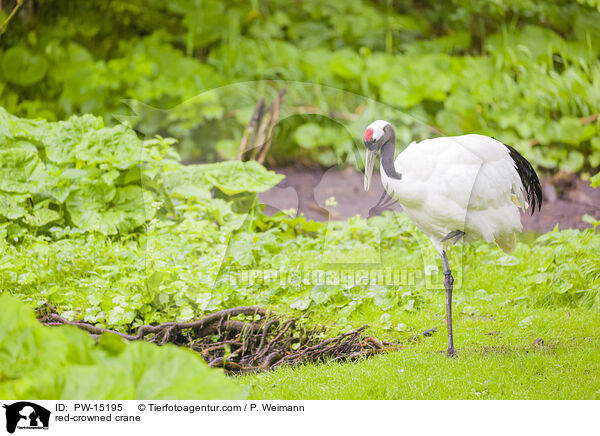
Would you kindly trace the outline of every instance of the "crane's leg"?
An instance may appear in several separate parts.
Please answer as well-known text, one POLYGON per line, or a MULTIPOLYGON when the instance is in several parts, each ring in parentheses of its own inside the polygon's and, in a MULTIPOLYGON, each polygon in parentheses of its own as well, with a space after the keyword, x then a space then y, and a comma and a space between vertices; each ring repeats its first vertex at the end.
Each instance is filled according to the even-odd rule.
POLYGON ((447 320, 448 342, 448 346, 447 355, 451 357, 455 356, 455 351, 453 341, 452 318, 452 292, 454 280, 448 263, 446 252, 447 251, 443 250, 441 256, 443 268, 444 276, 444 284, 446 292, 446 310, 447 320))

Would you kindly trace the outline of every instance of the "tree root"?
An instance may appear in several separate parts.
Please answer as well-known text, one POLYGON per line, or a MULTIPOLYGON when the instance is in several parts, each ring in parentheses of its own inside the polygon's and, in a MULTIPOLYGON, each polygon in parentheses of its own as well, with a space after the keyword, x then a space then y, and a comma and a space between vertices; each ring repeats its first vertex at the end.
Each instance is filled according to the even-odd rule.
POLYGON ((81 321, 70 321, 53 312, 53 308, 49 307, 38 319, 47 326, 70 325, 83 329, 96 337, 100 334, 110 332, 129 340, 144 340, 162 345, 168 343, 187 347, 200 354, 211 367, 219 367, 230 373, 245 373, 265 371, 282 366, 294 366, 310 363, 333 361, 337 362, 350 361, 402 348, 400 344, 381 341, 363 334, 366 325, 331 338, 324 338, 324 328, 307 329, 298 325, 297 319, 281 320, 268 314, 264 309, 253 306, 245 306, 219 311, 192 322, 169 322, 156 325, 144 325, 138 328, 136 334, 127 334, 95 326, 81 321), (249 320, 232 319, 244 314, 249 320))

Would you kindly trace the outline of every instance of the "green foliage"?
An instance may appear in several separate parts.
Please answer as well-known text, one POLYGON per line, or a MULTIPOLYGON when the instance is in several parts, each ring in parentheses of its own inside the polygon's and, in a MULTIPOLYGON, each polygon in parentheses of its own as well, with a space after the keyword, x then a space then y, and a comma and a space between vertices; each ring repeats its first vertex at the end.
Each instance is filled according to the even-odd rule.
MULTIPOLYGON (((585 214, 582 218, 583 221, 593 226, 594 230, 595 229, 600 225, 600 220, 595 218, 589 214, 585 214)), ((594 188, 598 188, 600 185, 600 173, 599 173, 592 177, 591 178, 591 186, 594 188)))
POLYGON ((229 87, 234 83, 266 79, 308 82, 334 88, 304 87, 289 89, 283 103, 293 108, 315 107, 337 120, 336 114, 354 121, 350 139, 342 126, 304 115, 281 122, 270 155, 280 162, 302 158, 328 165, 345 162, 362 128, 374 118, 393 118, 400 132, 399 141, 408 142, 433 135, 429 125, 448 135, 476 132, 491 135, 518 148, 538 166, 575 171, 600 166, 599 122, 590 117, 600 112, 598 89, 600 33, 598 4, 590 0, 576 2, 515 0, 504 2, 449 0, 437 2, 387 2, 362 0, 321 2, 314 0, 291 4, 282 0, 263 2, 176 1, 172 2, 79 2, 44 0, 35 23, 14 21, 0 43, 3 59, 0 75, 6 85, 0 85, 0 104, 21 115, 59 119, 74 113, 93 112, 113 124, 113 114, 127 112, 123 98, 166 110, 128 103, 133 111, 135 128, 150 136, 161 134, 179 139, 179 150, 185 158, 212 160, 232 157, 232 145, 238 144, 252 110, 258 99, 272 94, 272 86, 294 88, 294 83, 263 82, 257 86, 229 87), (357 100, 349 93, 357 93, 390 105, 409 116, 395 116, 366 99, 357 100), (327 97, 325 89, 350 91, 327 97))
POLYGON ((207 182, 224 193, 229 196, 245 192, 258 193, 266 191, 281 181, 285 176, 265 171, 264 167, 255 161, 250 161, 245 163, 238 161, 229 161, 215 164, 207 164, 197 168, 201 170, 207 182))
MULTIPOLYGON (((438 257, 403 214, 320 224, 282 212, 270 217, 263 214, 256 195, 279 183, 282 177, 255 163, 228 162, 184 166, 178 158, 207 160, 232 159, 257 101, 264 96, 268 102, 284 86, 287 91, 269 157, 272 161, 311 160, 326 165, 350 163, 358 166, 356 141, 367 123, 380 117, 395 122, 399 144, 430 137, 437 130, 449 135, 476 132, 491 135, 518 148, 537 166, 575 171, 600 167, 600 60, 600 10, 596 0, 534 2, 529 0, 487 1, 394 2, 373 0, 270 2, 41 0, 32 15, 12 22, 0 41, 0 113, 0 397, 13 398, 240 398, 240 391, 190 352, 101 336, 97 346, 87 334, 72 328, 40 327, 28 309, 9 295, 36 307, 50 302, 62 316, 128 332, 143 324, 192 319, 212 310, 255 303, 330 325, 330 334, 368 323, 376 336, 402 341, 441 321, 444 308, 438 257), (369 278, 368 266, 407 272, 410 279, 395 286, 369 278), (334 273, 347 267, 354 274, 349 283, 334 273), (332 275, 326 283, 315 283, 315 273, 332 275)), ((589 230, 554 231, 529 243, 520 243, 511 257, 484 243, 451 250, 451 262, 456 271, 455 314, 458 342, 497 346, 497 336, 481 336, 483 322, 511 345, 545 334, 560 336, 566 325, 587 337, 597 337, 597 315, 600 305, 599 233, 589 230), (465 325, 473 338, 459 338, 465 325)), ((520 374, 518 398, 568 398, 567 372, 543 368, 568 367, 582 356, 586 363, 576 381, 597 372, 597 350, 561 354, 559 362, 525 351, 498 368, 484 358, 455 372, 466 385, 489 374, 520 374), (540 392, 528 388, 523 378, 539 380, 540 392)), ((379 379, 368 372, 352 392, 347 392, 347 367, 333 373, 342 381, 330 395, 408 397, 388 380, 400 380, 396 356, 390 365, 374 366, 379 379)), ((425 363, 406 360, 406 368, 425 368, 408 381, 415 397, 444 390, 443 376, 433 383, 420 378, 431 367, 442 367, 432 351, 444 347, 440 334, 419 355, 425 363)), ((486 378, 475 381, 471 391, 452 391, 438 398, 508 397, 515 382, 486 378)), ((314 396, 310 382, 274 392, 267 376, 268 392, 255 391, 256 396, 314 396)), ((315 375, 316 391, 325 391, 319 383, 328 369, 315 375)), ((584 388, 576 397, 589 398, 584 388)), ((600 186, 598 174, 591 185, 600 186)))
MULTIPOLYGON (((102 336, 97 346, 87 334, 72 328, 46 328, 39 325, 25 307, 8 294, 35 307, 49 303, 63 316, 130 333, 142 324, 190 320, 215 309, 257 304, 328 325, 331 334, 369 323, 376 336, 403 341, 438 323, 444 308, 438 255, 404 214, 389 213, 366 220, 356 217, 343 222, 317 223, 281 212, 270 217, 263 214, 256 195, 278 183, 282 177, 255 163, 225 162, 215 164, 182 166, 171 146, 172 140, 159 138, 142 141, 127 126, 104 127, 99 118, 84 116, 57 123, 21 119, 1 112, 2 153, 1 212, 3 218, 0 251, 0 395, 9 398, 235 398, 241 394, 187 351, 141 343, 124 344, 119 337, 102 336), (369 267, 403 273, 409 279, 391 284, 369 275, 369 267), (136 218, 150 204, 155 204, 152 217, 136 218), (86 193, 78 197, 70 190, 74 187, 86 193), (109 235, 111 226, 118 227, 118 235, 109 235), (144 192, 151 192, 152 200, 144 198, 144 192), (78 210, 76 200, 86 204, 78 210)), ((600 234, 591 230, 553 231, 528 244, 520 243, 510 257, 489 244, 457 245, 450 253, 456 280, 455 316, 458 325, 488 318, 501 322, 510 315, 509 338, 522 338, 524 331, 533 336, 546 318, 586 314, 595 320, 600 309, 600 271, 596 257, 600 247, 600 234)), ((498 386, 496 395, 502 397, 505 388, 498 386)))
POLYGON ((254 162, 224 162, 211 165, 182 167, 176 152, 171 147, 175 140, 158 137, 141 141, 133 130, 124 125, 105 128, 101 118, 85 115, 81 117, 74 116, 58 123, 18 118, 0 108, 0 227, 13 241, 21 238, 25 231, 56 236, 63 233, 64 228, 87 232, 99 232, 105 235, 128 234, 151 220, 158 213, 162 216, 175 213, 169 194, 178 192, 189 195, 189 189, 203 192, 197 197, 208 199, 212 188, 217 188, 230 195, 246 192, 254 194, 265 191, 280 181, 281 177, 254 162), (193 177, 187 183, 183 177, 193 177))
POLYGON ((4 207, 0 211, 1 226, 15 239, 26 230, 34 232, 41 230, 51 231, 51 226, 70 226, 87 231, 99 231, 105 234, 127 233, 153 217, 158 207, 155 201, 161 194, 160 190, 145 189, 141 185, 142 177, 148 177, 148 170, 141 171, 142 164, 149 161, 148 156, 163 159, 170 143, 160 138, 146 141, 139 140, 133 131, 124 126, 104 127, 101 119, 91 116, 73 117, 64 122, 54 123, 21 119, 7 113, 4 109, 0 107, 0 154, 2 155, 0 193, 4 207))
POLYGON ((2 61, 2 72, 7 81, 18 85, 25 86, 33 85, 43 79, 46 74, 48 67, 48 63, 44 57, 32 55, 27 48, 15 46, 7 50, 4 54, 2 61))
POLYGON ((591 186, 594 188, 598 188, 600 185, 600 173, 597 174, 591 178, 591 186))
POLYGON ((107 334, 100 336, 98 344, 86 333, 74 327, 49 328, 43 326, 36 321, 31 309, 4 292, 0 297, 0 397, 8 399, 183 399, 238 399, 244 396, 240 389, 220 372, 210 369, 201 358, 188 351, 169 345, 162 347, 142 342, 127 343, 117 335, 107 334))
MULTIPOLYGON (((343 330, 363 322, 362 314, 375 309, 379 328, 407 335, 410 316, 435 301, 439 262, 430 245, 404 215, 389 213, 366 220, 357 217, 344 222, 316 223, 280 212, 271 217, 264 215, 256 196, 279 182, 282 177, 253 162, 223 162, 215 164, 182 166, 170 146, 171 140, 160 138, 142 141, 126 126, 106 128, 98 118, 86 116, 59 123, 25 120, 4 114, 4 144, 3 179, 0 191, 6 199, 2 206, 4 236, 0 241, 0 288, 31 302, 35 306, 50 302, 63 316, 129 332, 142 324, 190 319, 207 311, 248 304, 261 304, 326 318, 333 306, 338 314, 336 329, 343 330), (390 286, 369 275, 368 265, 414 275, 414 279, 390 286), (348 265, 353 276, 349 281, 335 272, 348 265), (317 274, 327 274, 327 281, 317 279, 317 274), (392 313, 401 320, 391 322, 392 313)), ((471 289, 485 289, 491 279, 487 269, 503 265, 502 277, 520 290, 505 304, 600 309, 598 298, 600 284, 595 274, 585 274, 576 266, 593 259, 600 247, 600 235, 587 231, 552 232, 530 245, 521 244, 515 256, 504 256, 492 246, 482 244, 453 251, 457 283, 466 282, 471 289), (520 258, 536 259, 525 264, 520 258)))

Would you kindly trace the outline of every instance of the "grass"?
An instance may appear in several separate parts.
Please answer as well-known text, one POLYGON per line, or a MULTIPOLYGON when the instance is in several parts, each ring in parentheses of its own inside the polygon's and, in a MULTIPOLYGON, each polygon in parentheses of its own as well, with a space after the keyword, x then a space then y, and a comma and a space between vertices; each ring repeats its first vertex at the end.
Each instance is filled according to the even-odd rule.
MULTIPOLYGON (((155 161, 142 176, 136 168, 139 141, 133 131, 122 128, 99 129, 99 120, 87 117, 57 124, 13 118, 4 113, 9 153, 14 157, 8 172, 22 175, 22 182, 5 187, 14 194, 0 194, 0 272, 0 294, 10 293, 33 308, 50 304, 63 317, 87 321, 99 326, 133 333, 140 325, 171 321, 187 321, 216 310, 245 305, 260 305, 282 316, 298 317, 304 326, 326 325, 331 336, 368 323, 370 336, 406 344, 402 351, 355 363, 309 366, 235 379, 254 398, 594 398, 599 395, 598 346, 600 319, 600 234, 592 229, 555 231, 539 236, 525 235, 511 256, 485 243, 453 247, 449 254, 455 278, 454 313, 458 359, 445 358, 445 311, 439 257, 426 237, 402 214, 386 212, 381 216, 317 223, 282 212, 266 217, 255 202, 255 195, 280 180, 262 167, 232 162, 190 167, 188 175, 169 152, 170 139, 144 141, 144 151, 155 161), (44 160, 47 153, 31 151, 31 143, 47 144, 40 135, 52 129, 58 142, 47 143, 48 151, 73 140, 73 129, 87 130, 90 155, 63 155, 60 169, 78 168, 87 174, 78 180, 77 195, 90 201, 75 201, 64 187, 71 184, 72 172, 56 180, 39 164, 32 179, 23 156, 44 160), (105 150, 91 160, 95 143, 119 145, 123 139, 130 142, 125 162, 105 150), (158 196, 148 205, 145 182, 133 183, 137 176, 157 179, 148 186, 158 196), (406 280, 394 281, 370 274, 388 270, 400 273, 406 280), (435 326, 438 334, 415 343, 408 339, 435 326), (235 280, 237 273, 260 273, 249 281, 235 280), (327 282, 314 279, 322 272, 332 273, 327 282), (97 170, 104 167, 113 169, 100 177, 97 170), (543 337, 544 345, 534 347, 534 339, 543 337), (50 208, 47 196, 57 196, 50 208), (154 211, 144 214, 147 205, 154 211)), ((87 393, 90 399, 107 395, 103 386, 87 393)), ((29 362, 37 359, 35 349, 24 353, 29 362)), ((9 370, 18 372, 20 366, 13 363, 9 370)), ((49 373, 37 378, 53 380, 49 373)))
POLYGON ((249 390, 250 397, 256 399, 578 399, 600 399, 600 339, 597 313, 562 310, 541 310, 526 311, 537 321, 527 326, 519 325, 518 320, 524 315, 520 310, 503 310, 491 318, 457 317, 455 342, 459 353, 453 360, 444 355, 446 335, 445 326, 438 322, 440 329, 432 338, 424 338, 415 344, 408 344, 402 350, 351 363, 333 363, 281 369, 276 371, 238 378, 238 382, 249 390), (539 337, 543 338, 544 345, 534 345, 534 340, 539 337), (500 331, 492 335, 485 333, 500 331))
MULTIPOLYGON (((590 300, 598 291, 597 278, 590 278, 584 271, 590 264, 591 248, 595 246, 598 236, 571 231, 547 236, 555 241, 548 245, 532 242, 519 244, 513 259, 503 259, 504 254, 493 247, 481 244, 467 250, 461 284, 454 292, 454 335, 458 356, 452 360, 445 356, 446 335, 444 291, 421 291, 421 301, 416 312, 397 306, 384 311, 375 305, 363 304, 347 321, 352 325, 371 324, 369 333, 379 338, 399 341, 405 344, 402 350, 351 363, 329 363, 292 368, 283 368, 276 371, 237 378, 238 382, 247 389, 251 398, 260 399, 600 399, 600 318, 597 305, 590 300), (435 326, 439 330, 430 338, 421 337, 416 343, 408 340, 410 336, 435 326), (390 314, 387 324, 380 320, 383 312, 390 314), (584 292, 589 299, 576 300, 584 292), (399 323, 407 327, 399 330, 394 328, 399 323), (535 345, 538 338, 543 339, 543 344, 535 345)), ((315 308, 315 320, 337 319, 333 308, 315 308)), ((597 258, 592 263, 600 268, 597 258)))
MULTIPOLYGON (((311 365, 234 378, 254 399, 600 399, 600 241, 600 232, 571 230, 550 232, 530 241, 521 242, 510 256, 489 244, 480 243, 451 249, 450 259, 456 278, 453 301, 456 359, 446 359, 445 305, 437 255, 426 252, 432 244, 418 242, 418 235, 407 221, 390 214, 368 220, 352 219, 312 231, 310 236, 288 238, 265 232, 252 232, 236 246, 236 259, 246 252, 250 269, 297 269, 310 272, 327 266, 323 259, 328 250, 347 261, 377 245, 376 230, 380 230, 381 265, 408 271, 431 271, 431 266, 439 269, 430 276, 436 286, 428 286, 425 274, 408 285, 377 284, 321 285, 290 280, 210 288, 213 280, 206 280, 219 264, 219 246, 213 249, 208 242, 172 225, 163 233, 148 233, 157 240, 155 249, 146 251, 136 239, 112 240, 90 235, 50 241, 32 237, 16 245, 5 244, 0 262, 0 291, 7 291, 36 307, 48 301, 65 316, 89 321, 111 328, 132 329, 142 323, 188 319, 214 309, 202 308, 207 292, 218 309, 254 303, 272 309, 282 316, 303 317, 305 326, 326 325, 330 336, 368 323, 368 335, 404 344, 403 350, 352 363, 311 365), (432 326, 439 330, 432 337, 409 340, 432 326), (535 339, 542 338, 545 344, 534 347, 535 339)), ((362 275, 360 262, 349 263, 362 275)))

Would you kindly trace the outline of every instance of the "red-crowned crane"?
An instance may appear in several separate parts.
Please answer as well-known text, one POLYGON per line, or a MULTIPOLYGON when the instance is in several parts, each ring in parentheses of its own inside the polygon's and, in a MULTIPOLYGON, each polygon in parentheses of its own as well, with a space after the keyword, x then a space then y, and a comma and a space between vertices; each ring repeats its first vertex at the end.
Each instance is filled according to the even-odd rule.
POLYGON ((418 228, 429 237, 441 257, 446 295, 446 312, 448 336, 448 356, 455 356, 452 326, 452 292, 454 280, 449 266, 446 252, 448 245, 462 240, 467 243, 480 239, 495 243, 505 252, 512 252, 516 245, 516 232, 523 230, 518 208, 525 209, 530 205, 533 213, 536 207, 541 210, 542 198, 541 187, 536 173, 530 163, 513 148, 487 136, 475 134, 451 137, 441 137, 411 143, 395 160, 395 130, 389 122, 378 120, 368 125, 363 138, 366 149, 364 189, 369 189, 375 158, 380 153, 380 171, 383 186, 390 196, 401 203, 405 212, 418 228), (526 203, 523 190, 528 198, 526 203))

